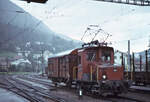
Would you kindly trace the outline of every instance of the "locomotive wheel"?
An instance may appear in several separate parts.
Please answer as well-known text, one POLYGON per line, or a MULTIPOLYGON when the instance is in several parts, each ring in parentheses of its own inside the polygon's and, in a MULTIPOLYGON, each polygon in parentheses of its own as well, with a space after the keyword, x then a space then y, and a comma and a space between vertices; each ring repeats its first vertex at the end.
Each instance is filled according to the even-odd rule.
POLYGON ((116 92, 113 93, 114 96, 118 96, 118 93, 116 92))
POLYGON ((81 84, 77 83, 76 88, 78 91, 80 89, 80 85, 81 84))
POLYGON ((69 82, 66 83, 66 84, 68 88, 71 88, 72 84, 73 83, 69 81, 69 82))
POLYGON ((143 86, 146 86, 146 81, 144 81, 143 84, 143 86))
POLYGON ((101 96, 103 95, 101 89, 99 89, 99 91, 98 95, 101 96))

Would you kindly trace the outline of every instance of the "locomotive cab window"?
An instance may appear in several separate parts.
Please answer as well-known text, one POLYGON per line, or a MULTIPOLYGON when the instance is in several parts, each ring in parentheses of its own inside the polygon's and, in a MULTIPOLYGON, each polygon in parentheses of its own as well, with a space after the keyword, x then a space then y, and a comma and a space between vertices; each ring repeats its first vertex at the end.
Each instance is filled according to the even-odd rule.
POLYGON ((96 52, 94 51, 90 51, 92 52, 88 52, 87 55, 87 60, 90 61, 95 61, 96 59, 96 52))
POLYGON ((111 51, 102 51, 101 61, 102 60, 104 62, 110 62, 111 60, 111 51))

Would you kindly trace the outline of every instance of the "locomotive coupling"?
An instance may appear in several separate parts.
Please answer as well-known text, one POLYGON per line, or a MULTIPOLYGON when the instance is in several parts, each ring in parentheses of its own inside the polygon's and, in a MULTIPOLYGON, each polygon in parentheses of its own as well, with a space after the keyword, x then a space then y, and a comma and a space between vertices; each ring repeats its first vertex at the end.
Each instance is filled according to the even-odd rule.
POLYGON ((126 88, 129 88, 132 84, 133 82, 130 80, 127 80, 123 81, 123 82, 126 88))

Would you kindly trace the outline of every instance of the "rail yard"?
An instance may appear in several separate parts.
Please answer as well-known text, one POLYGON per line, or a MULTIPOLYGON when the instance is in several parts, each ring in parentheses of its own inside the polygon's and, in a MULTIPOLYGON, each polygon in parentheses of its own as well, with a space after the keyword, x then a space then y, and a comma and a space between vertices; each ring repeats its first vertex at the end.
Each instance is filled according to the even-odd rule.
MULTIPOLYGON (((149 83, 143 84, 142 78, 135 80, 131 79, 132 72, 125 71, 125 64, 123 61, 123 53, 122 56, 122 65, 115 65, 114 60, 114 51, 112 47, 110 47, 103 43, 99 43, 98 41, 93 41, 93 42, 85 44, 81 48, 68 51, 64 53, 58 54, 51 56, 48 60, 48 66, 44 73, 40 74, 31 73, 29 74, 14 74, 4 73, 0 75, 0 87, 2 91, 13 92, 9 96, 14 98, 14 95, 24 102, 123 102, 149 102, 150 87, 149 83), (137 85, 136 81, 139 81, 137 85), (87 55, 86 57, 83 55, 87 55), (128 76, 125 75, 128 74, 128 76)), ((12 99, 7 100, 7 98, 1 97, 6 102, 8 102, 12 99)), ((146 72, 148 72, 148 65, 146 65, 146 72)), ((149 82, 148 78, 145 79, 149 82)), ((133 61, 134 68, 135 66, 133 61)), ((147 60, 147 55, 146 58, 147 60)))
MULTIPOLYGON (((147 90, 142 90, 142 92, 139 92, 136 90, 129 91, 127 94, 122 94, 117 96, 111 95, 104 96, 92 95, 87 93, 80 97, 77 92, 74 88, 70 89, 69 89, 64 85, 57 85, 57 87, 49 80, 45 77, 44 77, 37 75, 11 75, 7 76, 5 75, 1 75, 0 78, 0 88, 6 89, 8 91, 12 92, 21 97, 22 97, 22 100, 26 100, 28 102, 123 102, 149 102, 149 96, 150 92, 147 92, 147 90)), ((7 102, 6 100, 5 102, 7 102)))
POLYGON ((0 0, 0 58, 0 102, 150 102, 150 35, 149 31, 150 23, 150 0, 0 0))

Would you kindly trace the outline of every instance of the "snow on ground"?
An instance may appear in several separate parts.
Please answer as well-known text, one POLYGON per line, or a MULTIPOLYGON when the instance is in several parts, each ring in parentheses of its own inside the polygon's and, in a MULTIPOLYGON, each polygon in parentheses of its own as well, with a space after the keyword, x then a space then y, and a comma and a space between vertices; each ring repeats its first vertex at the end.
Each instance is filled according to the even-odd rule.
MULTIPOLYGON (((27 76, 28 78, 37 80, 47 82, 52 83, 52 81, 47 79, 42 79, 34 78, 30 76, 27 76)), ((62 82, 62 83, 59 84, 62 86, 66 86, 66 84, 62 82)), ((52 85, 52 84, 51 83, 51 85, 52 85)))
POLYGON ((4 89, 1 89, 0 87, 0 102, 30 102, 25 99, 11 92, 4 89))
POLYGON ((45 89, 50 89, 41 84, 36 83, 29 81, 19 78, 15 78, 18 80, 23 81, 32 85, 33 86, 39 87, 45 89))
POLYGON ((51 83, 53 82, 50 80, 44 79, 34 78, 30 76, 28 76, 28 78, 33 79, 40 80, 38 81, 43 81, 51 83))
POLYGON ((150 88, 149 87, 137 86, 131 86, 130 88, 134 89, 143 90, 150 91, 150 88))

